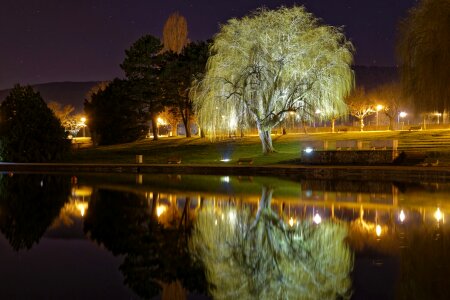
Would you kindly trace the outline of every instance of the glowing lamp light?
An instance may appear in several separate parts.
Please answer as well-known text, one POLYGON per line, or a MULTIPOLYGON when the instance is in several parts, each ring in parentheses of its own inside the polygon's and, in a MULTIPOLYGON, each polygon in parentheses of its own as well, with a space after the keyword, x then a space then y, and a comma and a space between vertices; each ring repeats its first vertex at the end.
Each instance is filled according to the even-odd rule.
POLYGON ((380 235, 381 237, 382 229, 380 225, 376 225, 376 234, 379 238, 380 235))
POLYGON ((436 222, 440 222, 443 218, 443 214, 440 210, 438 207, 434 214, 434 218, 438 221, 436 222))
POLYGON ((304 149, 304 152, 308 154, 312 152, 313 152, 313 148, 309 147, 308 147, 304 149))
POLYGON ((407 116, 407 113, 403 111, 399 113, 400 118, 403 118, 407 116))
POLYGON ((379 111, 383 109, 383 105, 380 105, 380 104, 376 106, 376 110, 379 111))
POLYGON ((289 224, 292 228, 294 224, 294 220, 292 216, 289 221, 289 224))
POLYGON ((220 179, 221 182, 229 183, 230 181, 230 177, 228 176, 222 176, 220 179))
POLYGON ((88 207, 88 203, 84 202, 80 202, 76 203, 76 207, 78 211, 79 210, 82 217, 85 215, 85 211, 86 211, 88 207))
POLYGON ((224 162, 229 162, 232 160, 229 158, 223 158, 219 161, 224 162))
POLYGON ((313 222, 316 224, 320 224, 322 220, 321 216, 317 213, 316 213, 313 218, 313 222))
POLYGON ((163 205, 158 205, 156 211, 157 217, 160 217, 167 209, 167 207, 163 205))
POLYGON ((87 119, 84 117, 83 117, 80 119, 81 123, 85 123, 87 119))
POLYGON ((401 210, 399 214, 399 218, 400 222, 404 223, 403 222, 405 221, 406 217, 406 216, 403 210, 401 210))
POLYGON ((314 112, 317 114, 321 114, 321 110, 319 109, 318 109, 314 112))
POLYGON ((228 214, 228 218, 231 224, 234 224, 236 221, 236 213, 232 211, 231 210, 228 214))

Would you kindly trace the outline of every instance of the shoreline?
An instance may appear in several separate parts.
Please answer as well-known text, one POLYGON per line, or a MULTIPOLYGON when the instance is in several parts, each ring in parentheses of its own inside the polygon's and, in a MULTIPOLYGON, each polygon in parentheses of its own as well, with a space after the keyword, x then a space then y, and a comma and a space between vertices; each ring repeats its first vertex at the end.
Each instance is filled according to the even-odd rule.
POLYGON ((450 168, 435 166, 397 166, 381 165, 377 166, 371 165, 367 166, 361 165, 284 165, 280 164, 272 165, 223 165, 189 164, 134 164, 85 163, 81 164, 73 163, 0 163, 0 172, 39 173, 46 173, 50 172, 74 174, 79 173, 120 173, 143 174, 178 174, 207 175, 264 176, 287 177, 295 177, 308 179, 329 180, 336 179, 343 180, 366 181, 440 182, 450 182, 450 168))

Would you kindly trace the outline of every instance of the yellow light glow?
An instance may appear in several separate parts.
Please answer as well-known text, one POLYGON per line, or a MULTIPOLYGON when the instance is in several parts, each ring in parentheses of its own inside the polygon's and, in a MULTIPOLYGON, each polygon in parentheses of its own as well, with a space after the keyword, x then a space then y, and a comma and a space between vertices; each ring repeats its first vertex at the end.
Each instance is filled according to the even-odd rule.
POLYGON ((167 209, 168 208, 164 205, 158 205, 156 211, 157 217, 160 217, 167 209))
POLYGON ((76 202, 75 207, 76 205, 77 210, 79 210, 82 217, 85 215, 85 212, 88 208, 88 203, 86 202, 76 202))
POLYGON ((399 113, 400 118, 403 118, 407 116, 407 113, 402 111, 402 112, 399 113))
POLYGON ((380 235, 381 237, 382 229, 380 225, 376 225, 376 234, 379 238, 380 235))
POLYGON ((383 109, 383 105, 380 105, 380 104, 376 106, 376 110, 379 111, 383 109))
POLYGON ((81 117, 80 121, 82 122, 80 123, 85 123, 87 119, 85 117, 81 117))
POLYGON ((289 225, 292 227, 294 224, 294 220, 292 216, 289 221, 289 225))
POLYGON ((443 214, 440 210, 440 208, 437 208, 437 209, 434 214, 434 218, 438 221, 436 222, 440 222, 443 218, 443 214))
POLYGON ((166 121, 160 117, 158 117, 157 120, 157 124, 160 125, 166 125, 166 121))
POLYGON ((401 210, 399 214, 399 219, 403 224, 404 220, 405 222, 406 216, 403 210, 401 210))

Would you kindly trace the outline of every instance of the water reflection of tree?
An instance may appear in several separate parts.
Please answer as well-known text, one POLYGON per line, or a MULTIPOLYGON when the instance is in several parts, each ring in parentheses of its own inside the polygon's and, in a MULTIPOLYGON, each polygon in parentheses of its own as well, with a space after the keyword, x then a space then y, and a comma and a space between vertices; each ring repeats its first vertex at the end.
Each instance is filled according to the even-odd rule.
POLYGON ((116 255, 126 255, 120 269, 125 278, 125 283, 135 291, 140 297, 149 298, 175 287, 183 293, 182 286, 192 291, 204 289, 205 281, 202 270, 192 264, 188 253, 184 228, 176 226, 165 227, 157 222, 156 209, 158 194, 153 194, 152 202, 150 206, 145 197, 134 194, 105 190, 98 190, 92 194, 89 209, 87 213, 84 225, 84 231, 88 233, 91 238, 101 243, 116 255))
POLYGON ((2 176, 0 179, 0 229, 8 240, 14 250, 31 249, 34 243, 38 243, 40 239, 56 217, 59 215, 60 210, 68 198, 70 191, 69 178, 64 176, 34 175, 28 175, 20 174, 12 176, 2 176))
POLYGON ((217 299, 333 299, 337 297, 348 297, 351 284, 349 273, 352 267, 353 257, 351 251, 344 241, 347 231, 343 225, 331 222, 323 223, 317 226, 308 222, 302 222, 289 228, 276 213, 272 211, 270 204, 273 190, 264 187, 255 218, 248 209, 223 208, 221 212, 206 208, 198 214, 190 242, 190 248, 194 256, 203 263, 206 269, 211 294, 217 299))

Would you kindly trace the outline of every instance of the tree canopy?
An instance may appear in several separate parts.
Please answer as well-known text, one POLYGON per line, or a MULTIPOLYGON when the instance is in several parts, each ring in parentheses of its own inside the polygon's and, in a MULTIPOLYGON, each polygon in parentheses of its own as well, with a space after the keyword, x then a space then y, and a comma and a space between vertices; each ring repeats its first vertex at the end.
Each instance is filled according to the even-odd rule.
POLYGON ((140 103, 131 98, 131 91, 132 87, 130 82, 125 80, 115 79, 103 90, 99 88, 98 92, 91 95, 90 101, 85 100, 85 111, 88 117, 91 131, 96 144, 105 145, 129 142, 134 141, 141 137, 145 136, 148 130, 146 115, 141 108, 140 103))
POLYGON ((132 96, 136 101, 140 103, 143 108, 149 115, 152 122, 152 127, 154 140, 158 140, 157 121, 157 114, 164 110, 161 94, 161 88, 159 84, 159 77, 164 67, 166 55, 161 54, 162 45, 159 39, 150 35, 145 35, 137 40, 129 49, 125 51, 126 55, 124 61, 121 65, 128 79, 132 84, 132 96))
POLYGON ((272 128, 281 122, 289 112, 296 111, 304 118, 311 119, 318 108, 325 115, 347 110, 343 99, 352 88, 354 80, 351 68, 353 47, 346 39, 341 29, 321 24, 318 19, 301 7, 295 6, 291 8, 283 7, 277 10, 260 9, 251 15, 238 19, 232 19, 222 26, 220 31, 214 38, 204 80, 199 83, 194 91, 194 95, 200 126, 213 138, 226 131, 234 131, 239 126, 244 126, 250 122, 256 123, 262 143, 264 153, 274 152, 270 135, 272 128))
POLYGON ((408 16, 400 25, 400 36, 398 46, 398 54, 400 61, 402 82, 404 92, 411 97, 418 111, 423 112, 436 110, 441 111, 450 109, 450 37, 450 1, 446 0, 422 0, 415 8, 411 9, 408 16))
POLYGON ((45 162, 59 159, 69 151, 70 144, 66 134, 59 120, 49 108, 42 98, 39 93, 34 91, 30 86, 24 86, 16 85, 11 91, 4 101, 0 104, 0 156, 3 161, 20 162, 45 162))
POLYGON ((171 107, 171 111, 177 119, 181 119, 185 127, 187 137, 191 137, 190 126, 190 122, 193 117, 193 104, 189 92, 191 87, 191 83, 199 78, 203 75, 208 55, 208 47, 206 42, 199 42, 197 43, 191 43, 186 46, 180 54, 172 57, 165 67, 162 78, 162 83, 164 87, 164 92, 166 100, 165 104, 171 107))

